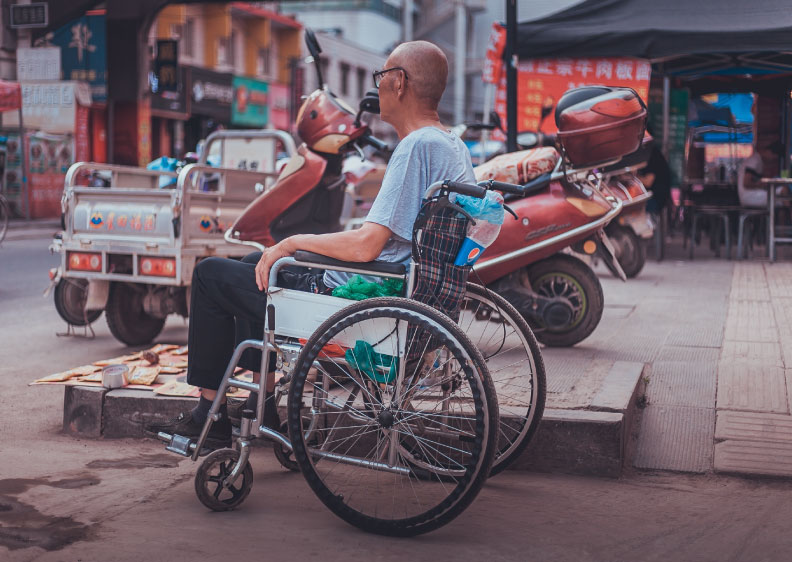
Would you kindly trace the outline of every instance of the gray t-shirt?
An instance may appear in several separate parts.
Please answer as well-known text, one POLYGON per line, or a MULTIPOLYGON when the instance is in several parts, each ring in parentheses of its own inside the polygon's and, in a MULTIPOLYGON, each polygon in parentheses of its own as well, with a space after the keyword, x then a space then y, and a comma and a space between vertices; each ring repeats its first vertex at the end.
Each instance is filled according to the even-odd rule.
MULTIPOLYGON (((476 183, 469 152, 464 144, 455 134, 432 127, 424 127, 413 132, 401 140, 394 151, 386 170, 381 188, 370 210, 366 220, 386 227, 393 232, 377 259, 389 262, 407 262, 411 253, 412 228, 418 214, 425 190, 436 181, 449 180, 476 183)), ((328 270, 323 277, 327 287, 334 287, 346 283, 353 274, 328 270)))

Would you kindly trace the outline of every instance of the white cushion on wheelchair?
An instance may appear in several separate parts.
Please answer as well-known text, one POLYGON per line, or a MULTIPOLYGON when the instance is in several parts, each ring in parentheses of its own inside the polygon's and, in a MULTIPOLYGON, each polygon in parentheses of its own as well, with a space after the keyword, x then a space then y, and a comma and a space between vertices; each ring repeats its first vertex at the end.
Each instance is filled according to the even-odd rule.
MULTIPOLYGON (((275 332, 277 336, 308 339, 314 334, 319 326, 332 315, 344 308, 351 305, 354 301, 326 295, 317 294, 289 289, 280 289, 269 294, 270 300, 275 309, 275 332)), ((406 336, 407 322, 399 322, 398 339, 394 330, 394 319, 379 318, 367 321, 365 333, 340 333, 330 341, 346 348, 353 348, 358 340, 363 340, 372 345, 377 352, 402 356, 406 336), (402 343, 397 353, 397 341, 402 343)))

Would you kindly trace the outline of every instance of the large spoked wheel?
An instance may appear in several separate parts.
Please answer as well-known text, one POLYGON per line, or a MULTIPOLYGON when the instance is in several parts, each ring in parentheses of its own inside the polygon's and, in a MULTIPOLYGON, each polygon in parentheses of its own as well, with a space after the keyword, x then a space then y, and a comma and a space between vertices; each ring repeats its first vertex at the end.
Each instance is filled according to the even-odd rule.
POLYGON ((3 241, 7 232, 10 215, 10 208, 6 199, 0 194, 0 242, 3 241))
POLYGON ((248 461, 234 483, 228 487, 225 484, 239 458, 239 452, 234 449, 219 449, 209 454, 203 461, 196 474, 194 482, 196 494, 203 505, 214 511, 227 511, 235 509, 245 500, 251 490, 253 479, 253 473, 251 465, 248 461))
POLYGON ((642 270, 646 261, 647 245, 646 241, 640 238, 633 229, 613 222, 606 229, 607 234, 614 244, 616 248, 616 256, 627 278, 635 278, 642 270))
POLYGON ((431 531, 451 521, 471 503, 489 474, 497 443, 497 403, 486 365, 478 350, 452 320, 419 302, 400 298, 376 298, 352 304, 332 316, 311 335, 298 359, 289 394, 288 423, 296 460, 313 491, 337 516, 366 531, 390 536, 411 536, 431 531), (322 350, 330 342, 348 349, 343 357, 332 357, 322 350), (307 377, 311 366, 316 367, 316 377, 307 377))
POLYGON ((71 325, 81 327, 92 323, 98 319, 102 312, 101 310, 96 310, 86 311, 85 308, 87 300, 88 290, 88 281, 84 279, 72 278, 62 278, 55 287, 54 294, 54 302, 56 310, 61 318, 71 325))
POLYGON ((120 341, 130 346, 142 345, 151 342, 163 329, 165 322, 165 318, 158 318, 150 315, 144 310, 143 301, 147 290, 144 285, 115 282, 111 286, 105 313, 108 326, 114 337, 120 341))
POLYGON ((546 396, 546 381, 544 364, 536 338, 528 325, 518 311, 501 296, 477 284, 468 283, 458 324, 480 351, 486 363, 496 391, 499 414, 498 445, 490 477, 501 472, 516 460, 529 444, 538 427, 544 409, 546 396))
POLYGON ((557 254, 532 265, 526 270, 528 285, 539 295, 555 301, 552 307, 563 312, 556 316, 551 313, 544 321, 540 321, 535 328, 537 341, 552 347, 568 347, 580 342, 590 335, 599 323, 604 309, 604 298, 602 288, 598 278, 587 264, 576 258, 563 254, 557 254))

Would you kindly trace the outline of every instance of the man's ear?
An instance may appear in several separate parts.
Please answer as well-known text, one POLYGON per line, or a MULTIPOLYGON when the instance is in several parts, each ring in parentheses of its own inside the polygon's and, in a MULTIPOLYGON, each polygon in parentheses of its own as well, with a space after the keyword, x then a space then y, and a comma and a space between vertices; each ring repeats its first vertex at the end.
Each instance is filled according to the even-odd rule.
POLYGON ((400 78, 394 82, 393 86, 395 91, 397 95, 397 99, 402 99, 406 92, 406 87, 405 89, 406 82, 400 78))

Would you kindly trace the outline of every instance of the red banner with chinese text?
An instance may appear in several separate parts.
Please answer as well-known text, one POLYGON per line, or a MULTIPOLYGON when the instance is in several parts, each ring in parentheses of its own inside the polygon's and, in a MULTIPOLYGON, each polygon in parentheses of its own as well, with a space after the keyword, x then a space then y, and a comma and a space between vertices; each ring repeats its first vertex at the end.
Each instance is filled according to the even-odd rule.
POLYGON ((487 83, 495 84, 499 83, 503 74, 503 53, 506 41, 506 31, 504 27, 497 23, 493 23, 493 27, 489 39, 482 74, 482 80, 487 83))
MULTIPOLYGON (((598 85, 628 87, 634 89, 645 102, 648 98, 649 84, 651 73, 651 64, 646 60, 630 58, 589 58, 585 59, 536 59, 520 62, 518 69, 518 131, 541 131, 547 133, 552 133, 558 131, 552 116, 557 102, 566 91, 577 87, 598 85)), ((494 107, 506 124, 506 85, 504 74, 499 84, 494 107)))

